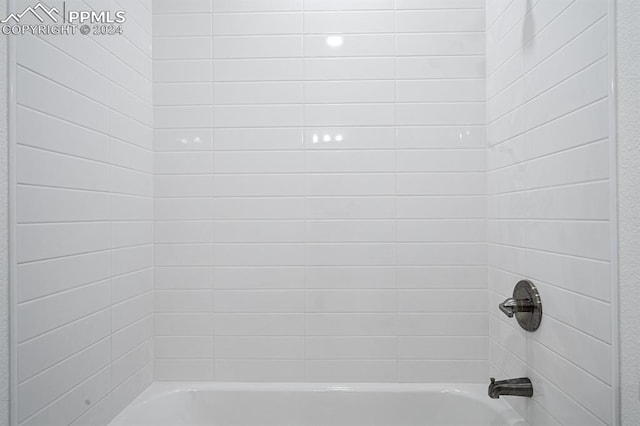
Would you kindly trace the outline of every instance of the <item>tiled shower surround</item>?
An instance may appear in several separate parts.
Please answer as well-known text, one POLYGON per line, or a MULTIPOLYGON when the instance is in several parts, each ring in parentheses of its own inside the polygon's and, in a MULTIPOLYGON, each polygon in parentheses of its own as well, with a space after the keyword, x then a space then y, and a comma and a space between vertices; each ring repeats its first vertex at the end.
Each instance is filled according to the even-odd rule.
POLYGON ((484 1, 380 1, 273 0, 265 1, 220 0, 183 2, 154 1, 155 205, 155 372, 157 380, 267 381, 486 382, 489 352, 487 298, 485 87, 484 1))
POLYGON ((152 381, 489 382, 489 378, 532 377, 536 394, 532 400, 512 400, 516 409, 534 425, 605 425, 614 423, 611 251, 608 29, 607 0, 88 0, 78 5, 127 10, 128 20, 123 37, 21 38, 17 41, 16 106, 17 290, 17 418, 20 425, 54 424, 95 425, 105 424, 152 381), (496 309, 522 277, 537 283, 545 309, 541 329, 529 335, 496 309))

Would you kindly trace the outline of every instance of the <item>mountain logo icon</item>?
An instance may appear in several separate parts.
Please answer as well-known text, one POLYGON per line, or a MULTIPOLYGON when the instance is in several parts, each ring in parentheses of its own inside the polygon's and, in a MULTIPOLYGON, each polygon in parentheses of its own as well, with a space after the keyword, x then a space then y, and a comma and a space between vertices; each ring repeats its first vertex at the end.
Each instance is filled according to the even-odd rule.
POLYGON ((19 23, 22 18, 26 15, 30 14, 36 17, 41 23, 45 23, 45 18, 47 17, 55 23, 59 22, 58 21, 58 17, 55 15, 59 15, 59 11, 54 7, 50 8, 42 3, 39 3, 35 6, 30 6, 26 8, 23 12, 19 13, 12 13, 6 18, 0 22, 5 24, 12 20, 16 23, 19 23))

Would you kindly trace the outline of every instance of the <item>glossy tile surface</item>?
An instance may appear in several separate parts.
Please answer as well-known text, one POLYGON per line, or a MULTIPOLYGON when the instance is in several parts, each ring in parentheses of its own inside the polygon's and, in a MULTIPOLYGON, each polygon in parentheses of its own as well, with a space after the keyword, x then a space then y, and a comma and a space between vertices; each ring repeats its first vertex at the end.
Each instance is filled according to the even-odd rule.
POLYGON ((313 0, 241 1, 215 0, 174 5, 162 3, 155 11, 156 130, 155 141, 155 215, 156 313, 160 316, 155 330, 163 351, 157 352, 156 377, 168 380, 212 380, 412 381, 410 371, 427 371, 447 357, 459 358, 460 370, 448 369, 432 379, 477 381, 488 368, 488 325, 483 290, 486 286, 486 167, 484 49, 484 6, 479 1, 414 3, 385 0, 317 1, 313 0), (214 352, 185 353, 176 346, 195 333, 203 345, 213 339, 214 352), (451 310, 481 323, 449 327, 436 324, 451 310), (479 348, 470 359, 464 359, 464 341, 479 348), (421 323, 410 329, 405 319, 416 316, 421 323), (401 333, 407 335, 407 351, 396 338, 401 333), (471 287, 475 291, 460 300, 459 293, 471 287), (164 28, 176 16, 178 25, 164 28), (433 347, 447 341, 440 352, 433 347))

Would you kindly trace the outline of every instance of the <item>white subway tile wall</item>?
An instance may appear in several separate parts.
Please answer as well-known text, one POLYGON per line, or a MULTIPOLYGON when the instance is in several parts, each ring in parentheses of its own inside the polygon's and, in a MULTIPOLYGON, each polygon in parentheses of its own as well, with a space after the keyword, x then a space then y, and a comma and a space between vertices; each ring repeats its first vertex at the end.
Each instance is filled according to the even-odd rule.
POLYGON ((612 424, 612 331, 610 260, 609 114, 608 23, 606 0, 547 0, 517 1, 487 0, 487 69, 489 253, 490 335, 491 373, 497 377, 531 376, 535 393, 532 401, 510 400, 532 424, 595 425, 612 424), (540 288, 545 316, 537 333, 527 333, 495 309, 496 305, 510 295, 514 284, 523 277, 529 277, 540 288))
MULTIPOLYGON (((153 282, 153 149, 152 14, 150 0, 113 0, 98 2, 68 2, 66 6, 81 9, 127 10, 123 36, 16 36, 17 152, 17 291, 18 369, 17 420, 20 425, 104 424, 152 382, 153 282)), ((61 4, 50 3, 62 10, 61 4)))
POLYGON ((186 2, 155 0, 154 5, 155 201, 155 378, 159 380, 280 381, 376 381, 486 382, 489 352, 487 297, 486 241, 485 20, 484 0, 442 1, 379 0, 337 1, 321 0, 194 0, 186 2))
POLYGON ((152 381, 486 382, 490 374, 499 378, 530 376, 534 383, 534 399, 510 401, 533 425, 612 425, 612 329, 611 324, 608 16, 607 0, 123 0, 66 2, 76 8, 125 9, 128 17, 123 37, 18 37, 16 89, 18 424, 105 424, 152 381), (542 293, 545 315, 540 330, 529 335, 497 310, 497 304, 511 295, 514 283, 525 277, 534 281, 542 293))

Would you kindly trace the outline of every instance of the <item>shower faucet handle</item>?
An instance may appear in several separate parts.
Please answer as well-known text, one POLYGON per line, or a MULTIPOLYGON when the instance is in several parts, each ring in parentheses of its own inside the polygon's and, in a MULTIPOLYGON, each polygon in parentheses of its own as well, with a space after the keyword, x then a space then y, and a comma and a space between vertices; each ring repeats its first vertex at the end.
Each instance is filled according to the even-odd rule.
POLYGON ((534 308, 533 300, 529 299, 523 299, 508 298, 504 302, 499 304, 499 308, 507 317, 512 318, 516 313, 523 312, 532 312, 534 308))
POLYGON ((528 331, 536 331, 540 324, 542 315, 542 306, 539 293, 534 284, 527 280, 521 280, 515 287, 513 293, 513 297, 507 299, 498 305, 500 311, 504 313, 507 317, 511 318, 515 317, 522 328, 528 331))
POLYGON ((507 317, 512 318, 515 314, 518 308, 518 302, 513 298, 508 298, 503 302, 499 304, 499 308, 507 317))

